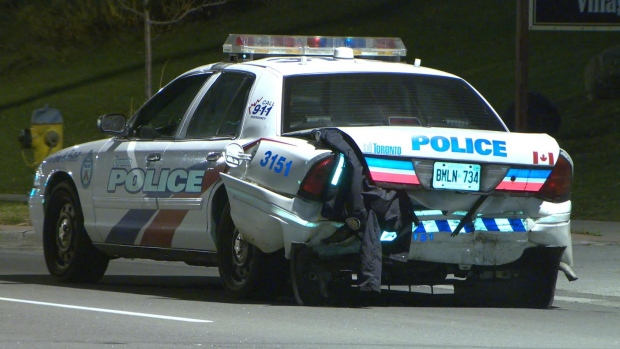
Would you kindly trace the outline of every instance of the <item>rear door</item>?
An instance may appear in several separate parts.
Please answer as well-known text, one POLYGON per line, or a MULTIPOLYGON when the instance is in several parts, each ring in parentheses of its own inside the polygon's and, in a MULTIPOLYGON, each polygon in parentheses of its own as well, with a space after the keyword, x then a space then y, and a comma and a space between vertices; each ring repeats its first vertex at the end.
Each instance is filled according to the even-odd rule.
POLYGON ((243 115, 247 105, 249 92, 255 79, 251 74, 232 72, 223 72, 214 76, 214 81, 195 108, 192 116, 183 128, 180 138, 167 147, 162 158, 162 171, 169 173, 168 181, 172 184, 166 194, 158 197, 158 210, 149 228, 145 230, 141 241, 142 245, 188 249, 215 250, 214 225, 210 214, 212 210, 209 204, 214 188, 220 177, 219 173, 225 170, 222 154, 225 147, 239 135, 243 115))

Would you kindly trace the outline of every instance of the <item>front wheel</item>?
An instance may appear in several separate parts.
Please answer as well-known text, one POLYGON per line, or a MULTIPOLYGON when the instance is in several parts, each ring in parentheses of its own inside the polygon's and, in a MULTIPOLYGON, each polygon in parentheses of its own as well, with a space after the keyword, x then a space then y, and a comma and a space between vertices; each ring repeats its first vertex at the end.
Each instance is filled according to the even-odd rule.
POLYGON ((43 246, 45 261, 50 274, 62 282, 96 282, 105 274, 109 261, 109 257, 94 247, 83 226, 83 217, 78 197, 73 187, 65 181, 54 187, 49 201, 46 205, 43 238, 43 246))

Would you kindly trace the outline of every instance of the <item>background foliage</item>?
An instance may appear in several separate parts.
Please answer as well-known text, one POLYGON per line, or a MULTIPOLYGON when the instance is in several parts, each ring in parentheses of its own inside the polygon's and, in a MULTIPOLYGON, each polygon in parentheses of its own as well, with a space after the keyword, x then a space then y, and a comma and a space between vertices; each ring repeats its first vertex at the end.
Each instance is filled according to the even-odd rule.
MULTIPOLYGON (((422 64, 460 75, 474 85, 502 115, 514 99, 516 0, 439 1, 425 0, 320 0, 306 1, 284 0, 235 0, 211 12, 197 15, 179 25, 159 28, 154 37, 154 85, 160 87, 179 74, 196 66, 224 59, 220 48, 229 33, 287 34, 357 36, 400 36, 408 49, 407 62, 421 57, 422 64)), ((141 22, 129 16, 118 16, 117 9, 106 0, 0 0, 0 51, 0 141, 4 171, 0 171, 0 193, 27 194, 35 171, 24 163, 17 140, 18 130, 28 127, 32 111, 47 104, 62 111, 65 123, 65 146, 102 138, 95 128, 97 116, 105 113, 120 112, 129 115, 144 102, 144 51, 141 22)), ((592 57, 618 43, 618 32, 559 32, 531 31, 529 52, 530 90, 542 93, 557 105, 562 116, 562 125, 556 137, 561 146, 569 151, 576 165, 573 193, 573 217, 581 219, 620 220, 620 182, 616 175, 619 169, 618 121, 620 104, 617 100, 590 101, 585 97, 584 68, 592 57)))

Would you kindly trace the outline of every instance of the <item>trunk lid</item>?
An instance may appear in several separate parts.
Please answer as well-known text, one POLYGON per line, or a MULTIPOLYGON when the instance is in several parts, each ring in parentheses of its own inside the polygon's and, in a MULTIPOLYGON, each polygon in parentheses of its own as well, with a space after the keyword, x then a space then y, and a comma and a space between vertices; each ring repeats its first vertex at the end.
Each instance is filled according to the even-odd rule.
POLYGON ((445 128, 415 127, 375 126, 371 127, 345 127, 339 128, 354 139, 364 155, 386 157, 442 160, 464 162, 504 164, 531 166, 553 166, 560 152, 560 147, 554 138, 545 134, 518 133, 445 128))

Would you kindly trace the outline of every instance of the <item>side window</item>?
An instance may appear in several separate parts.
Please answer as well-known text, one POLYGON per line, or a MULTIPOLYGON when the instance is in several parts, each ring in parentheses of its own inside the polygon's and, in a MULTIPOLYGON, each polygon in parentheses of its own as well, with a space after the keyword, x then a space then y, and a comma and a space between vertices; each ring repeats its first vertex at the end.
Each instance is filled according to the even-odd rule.
POLYGON ((211 74, 197 74, 184 77, 176 80, 172 82, 150 99, 137 113, 134 119, 133 127, 133 136, 149 139, 164 138, 172 138, 191 103, 204 84, 211 74))
POLYGON ((209 89, 198 106, 191 120, 185 138, 234 137, 238 132, 241 121, 253 80, 252 76, 244 74, 224 72, 209 89))

